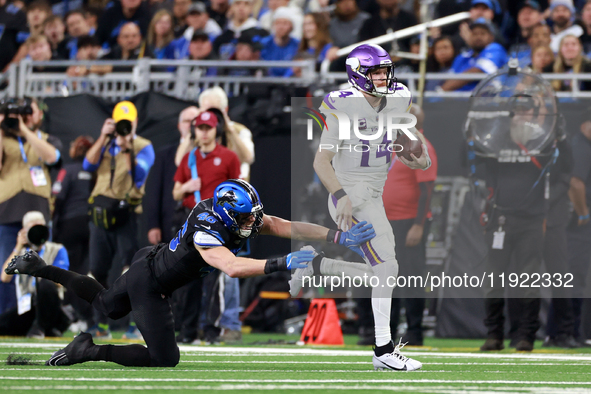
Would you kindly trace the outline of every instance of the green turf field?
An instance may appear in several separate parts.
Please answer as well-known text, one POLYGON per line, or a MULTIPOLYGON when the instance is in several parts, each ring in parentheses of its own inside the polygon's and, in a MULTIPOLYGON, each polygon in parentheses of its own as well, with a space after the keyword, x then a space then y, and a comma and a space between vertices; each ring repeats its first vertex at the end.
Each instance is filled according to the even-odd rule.
MULTIPOLYGON (((314 347, 278 344, 260 345, 270 339, 294 341, 299 338, 277 335, 245 334, 243 346, 181 346, 181 361, 177 367, 171 369, 125 368, 111 363, 95 362, 66 367, 46 367, 42 364, 52 353, 67 343, 67 339, 27 340, 20 338, 0 338, 0 357, 4 360, 11 354, 29 357, 39 365, 20 366, 0 364, 0 389, 11 393, 63 391, 84 393, 89 391, 120 392, 143 390, 152 393, 170 391, 239 391, 243 393, 265 392, 348 393, 377 390, 416 393, 591 393, 591 349, 566 350, 541 348, 538 342, 533 353, 516 352, 512 349, 493 353, 478 352, 479 340, 427 339, 425 348, 404 348, 404 353, 423 362, 423 370, 414 372, 374 372, 371 363, 371 348, 348 345, 341 347, 314 347)), ((346 343, 355 343, 356 337, 347 337, 346 343)), ((124 343, 118 339, 109 343, 124 343)))

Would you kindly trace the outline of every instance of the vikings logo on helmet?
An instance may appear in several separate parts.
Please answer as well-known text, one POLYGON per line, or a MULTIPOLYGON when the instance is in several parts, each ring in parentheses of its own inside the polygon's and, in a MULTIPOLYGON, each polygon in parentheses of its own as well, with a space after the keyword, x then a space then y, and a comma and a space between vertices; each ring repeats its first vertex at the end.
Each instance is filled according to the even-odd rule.
POLYGON ((235 207, 238 200, 234 192, 230 190, 230 191, 225 192, 223 195, 218 198, 217 204, 218 206, 222 206, 226 203, 228 203, 231 207, 235 207))
POLYGON ((391 94, 396 91, 396 79, 394 76, 394 66, 388 52, 378 45, 370 44, 361 44, 351 51, 346 60, 346 68, 349 82, 353 88, 375 96, 383 96, 391 94), (387 68, 386 85, 381 87, 376 87, 370 74, 380 68, 387 68))

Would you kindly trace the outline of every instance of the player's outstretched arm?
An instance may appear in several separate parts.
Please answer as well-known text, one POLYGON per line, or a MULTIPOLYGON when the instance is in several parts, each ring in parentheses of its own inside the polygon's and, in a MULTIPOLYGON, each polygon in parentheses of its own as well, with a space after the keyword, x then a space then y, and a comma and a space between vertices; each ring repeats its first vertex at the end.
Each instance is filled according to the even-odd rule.
POLYGON ((263 227, 261 230, 261 234, 306 241, 323 241, 331 243, 335 243, 343 245, 359 253, 357 247, 367 242, 375 237, 375 231, 372 225, 364 221, 360 222, 353 226, 350 230, 345 232, 332 230, 322 226, 314 224, 302 222, 292 222, 278 217, 272 216, 264 215, 263 222, 263 227))
POLYGON ((344 192, 337 178, 331 163, 335 153, 328 150, 319 150, 316 154, 313 165, 316 172, 321 181, 328 191, 338 199, 336 210, 336 221, 338 228, 346 231, 350 229, 352 224, 352 204, 348 197, 344 192))
POLYGON ((277 217, 276 216, 264 215, 263 220, 263 226, 261 230, 261 234, 296 240, 311 241, 326 241, 329 229, 319 225, 308 223, 298 222, 294 222, 277 217))
POLYGON ((204 248, 195 246, 207 264, 224 272, 234 278, 243 278, 268 274, 279 271, 287 271, 298 268, 305 268, 308 262, 312 261, 315 256, 313 251, 307 250, 294 252, 280 258, 270 259, 265 260, 237 257, 225 247, 204 248))

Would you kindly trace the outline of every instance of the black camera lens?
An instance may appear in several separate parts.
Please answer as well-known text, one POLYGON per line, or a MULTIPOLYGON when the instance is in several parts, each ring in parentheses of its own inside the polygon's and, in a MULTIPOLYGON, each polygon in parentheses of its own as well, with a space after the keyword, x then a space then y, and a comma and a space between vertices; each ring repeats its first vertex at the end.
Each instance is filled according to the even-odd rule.
POLYGON ((18 118, 16 118, 6 117, 2 122, 2 129, 6 131, 18 131, 19 129, 19 122, 18 118))
POLYGON ((49 228, 44 225, 35 225, 30 228, 27 235, 28 242, 32 245, 38 245, 36 246, 42 245, 48 241, 49 237, 49 228))
POLYGON ((9 98, 1 101, 0 104, 0 110, 5 118, 0 124, 0 128, 7 132, 18 132, 19 128, 19 120, 9 115, 31 115, 33 112, 31 104, 32 104, 32 100, 28 98, 23 99, 13 98, 9 98))
POLYGON ((116 123, 116 133, 121 136, 124 137, 130 134, 132 130, 132 123, 128 120, 120 120, 120 121, 116 123))

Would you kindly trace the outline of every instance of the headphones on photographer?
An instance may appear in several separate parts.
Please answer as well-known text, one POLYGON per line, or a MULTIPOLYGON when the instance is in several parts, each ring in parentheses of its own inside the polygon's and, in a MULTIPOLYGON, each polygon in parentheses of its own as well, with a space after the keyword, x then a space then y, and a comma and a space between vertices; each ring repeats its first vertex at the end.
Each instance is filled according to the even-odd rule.
MULTIPOLYGON (((211 108, 207 111, 214 113, 218 121, 216 127, 216 139, 221 138, 222 140, 222 145, 226 146, 226 138, 224 130, 225 128, 225 120, 223 114, 219 109, 215 108, 211 108)), ((191 139, 195 139, 195 130, 196 132, 195 120, 198 118, 196 117, 190 122, 190 133, 191 139)))

